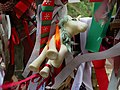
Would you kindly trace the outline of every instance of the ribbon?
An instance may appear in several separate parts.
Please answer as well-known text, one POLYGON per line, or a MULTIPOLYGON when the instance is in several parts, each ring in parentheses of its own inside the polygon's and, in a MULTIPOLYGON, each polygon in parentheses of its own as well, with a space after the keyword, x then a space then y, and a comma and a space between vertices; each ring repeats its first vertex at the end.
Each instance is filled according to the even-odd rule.
MULTIPOLYGON (((98 52, 103 38, 104 37, 106 36, 106 32, 108 27, 110 23, 112 13, 112 9, 109 13, 108 20, 105 24, 101 26, 102 22, 101 21, 97 22, 95 19, 95 17, 92 18, 92 21, 90 29, 87 36, 86 47, 85 48, 89 51, 94 52, 98 52)), ((98 8, 103 4, 101 3, 95 3, 94 6, 94 14, 97 9, 98 11, 98 8)))
POLYGON ((12 87, 15 86, 19 85, 28 81, 32 79, 34 79, 40 77, 40 75, 39 74, 35 74, 23 80, 17 82, 9 83, 4 84, 0 86, 0 88, 7 89, 12 87))
MULTIPOLYGON (((41 31, 41 41, 40 42, 41 46, 40 44, 40 48, 44 48, 44 45, 45 47, 47 40, 48 42, 48 44, 50 39, 46 38, 47 37, 49 36, 49 32, 52 32, 50 31, 51 27, 51 24, 53 20, 52 20, 54 16, 53 17, 54 5, 55 0, 51 0, 47 2, 48 1, 44 0, 42 4, 42 8, 41 6, 42 12, 41 13, 42 19, 41 17, 42 21, 41 26, 42 24, 41 31), (45 41, 44 42, 42 40, 43 40, 44 37, 45 39, 45 41)), ((58 51, 60 48, 60 36, 58 36, 59 31, 58 33, 59 29, 57 25, 56 29, 57 31, 56 32, 57 36, 56 34, 55 39, 56 40, 58 41, 55 41, 57 45, 56 44, 58 51)), ((55 73, 61 70, 61 67, 57 69, 54 69, 54 73, 55 73)))
MULTIPOLYGON (((95 3, 94 6, 94 17, 92 19, 92 23, 90 29, 88 33, 86 45, 86 49, 89 51, 94 52, 98 52, 100 48, 101 43, 103 38, 104 37, 106 36, 106 32, 108 27, 109 26, 112 12, 112 8, 109 12, 107 12, 107 8, 108 0, 104 0, 101 2, 95 3)), ((104 61, 93 61, 94 67, 95 67, 96 75, 100 89, 101 90, 106 90, 108 86, 108 79, 106 74, 104 64, 105 66, 104 62, 106 61, 102 60, 104 61), (101 78, 98 77, 102 77, 102 80, 104 77, 105 82, 103 82, 105 83, 101 82, 101 78)))
POLYGON ((75 3, 80 2, 80 0, 68 0, 68 3, 75 3))
POLYGON ((60 32, 58 24, 57 23, 56 28, 55 39, 54 37, 55 41, 57 50, 59 51, 61 46, 60 37, 60 32))
MULTIPOLYGON (((42 43, 41 36, 42 36, 41 33, 45 33, 50 32, 49 37, 50 37, 54 34, 55 28, 55 23, 57 19, 58 21, 58 17, 62 18, 66 12, 67 11, 66 6, 64 6, 62 2, 60 1, 62 0, 55 0, 55 2, 56 6, 54 7, 55 9, 53 12, 53 18, 51 24, 51 26, 49 28, 47 27, 45 22, 41 22, 42 20, 42 14, 41 9, 43 11, 45 9, 45 5, 44 8, 42 5, 38 5, 37 20, 37 32, 36 36, 37 34, 35 46, 33 50, 32 54, 29 60, 23 73, 23 76, 26 77, 27 77, 28 73, 29 75, 30 70, 28 68, 29 64, 34 60, 35 60, 35 59, 38 55, 39 46, 40 46, 44 45, 43 46, 47 45, 44 43, 41 45, 40 45, 39 41, 41 41, 42 43), (46 27, 48 28, 46 32, 45 26, 46 27), (57 6, 60 5, 59 7, 57 6), (53 30, 50 30, 51 29, 53 30)), ((53 11, 50 9, 53 9, 53 6, 51 8, 50 6, 48 7, 49 11, 53 11)), ((43 47, 42 47, 40 51, 42 51, 43 47)), ((51 4, 53 5, 55 3, 51 4)), ((32 83, 31 86, 32 88, 32 83)), ((53 0, 51 1, 53 2, 53 0)), ((46 41, 47 43, 47 40, 46 41)))
MULTIPOLYGON (((105 63, 106 59, 102 59, 101 61, 97 61, 97 60, 92 61, 92 62, 94 66, 96 76, 99 87, 99 90, 107 90, 109 81, 108 78, 105 68, 105 63), (103 81, 104 81, 104 82, 103 83, 103 81)), ((105 49, 101 44, 100 51, 104 51, 105 49)))
POLYGON ((8 39, 10 39, 11 33, 11 27, 10 22, 9 15, 7 15, 1 14, 0 17, 1 18, 0 23, 0 28, 1 40, 4 47, 2 47, 2 57, 6 66, 7 69, 8 65, 10 59, 9 54, 8 43, 8 39))
POLYGON ((38 85, 36 90, 40 90, 39 89, 44 83, 44 82, 48 81, 49 77, 47 78, 46 78, 39 84, 41 85, 38 85))
POLYGON ((107 58, 116 57, 114 56, 119 56, 120 54, 120 43, 119 43, 115 45, 111 48, 107 50, 101 52, 91 53, 80 55, 76 56, 71 62, 67 64, 65 68, 63 68, 61 72, 55 77, 55 82, 53 86, 50 88, 57 89, 55 88, 59 87, 60 84, 70 75, 73 70, 81 64, 81 63, 95 60, 99 60, 107 58))
MULTIPOLYGON (((114 57, 114 61, 115 59, 114 64, 114 70, 115 76, 118 76, 119 71, 120 67, 120 56, 116 56, 118 57, 114 57)), ((118 43, 119 41, 120 43, 120 29, 116 36, 114 42, 114 44, 118 43)))
MULTIPOLYGON (((85 88, 88 90, 93 90, 91 79, 91 62, 83 62, 85 63, 81 63, 79 67, 75 76, 74 81, 72 85, 72 89, 70 90, 79 90, 79 89, 82 84, 82 81, 85 85, 85 88)), ((80 21, 88 24, 88 28, 87 28, 86 32, 80 33, 80 44, 81 42, 80 48, 82 53, 81 54, 89 53, 88 52, 85 48, 87 34, 89 30, 89 28, 91 24, 92 18, 88 17, 84 17, 86 18, 80 18, 80 21)), ((67 56, 69 57, 69 61, 71 57, 67 56)))
POLYGON ((11 33, 11 26, 10 19, 9 15, 6 15, 2 14, 1 16, 0 14, 0 19, 1 17, 0 22, 1 22, 6 34, 7 34, 8 39, 10 39, 11 33))
POLYGON ((34 0, 21 0, 15 5, 14 10, 16 13, 17 18, 18 17, 19 20, 20 18, 27 10, 30 6, 34 0))
POLYGON ((28 24, 26 20, 23 20, 24 29, 27 36, 28 42, 31 48, 31 50, 34 46, 34 44, 30 37, 28 28, 28 24))
POLYGON ((50 68, 52 67, 48 64, 45 64, 45 66, 49 67, 50 68))
MULTIPOLYGON (((108 88, 108 90, 117 90, 117 86, 118 82, 117 77, 116 78, 115 74, 113 69, 112 72, 109 85, 108 88)), ((118 90, 119 90, 119 89, 118 88, 118 90)))
MULTIPOLYGON (((9 83, 4 84, 0 86, 0 88, 6 89, 10 88, 14 86, 20 85, 19 88, 19 90, 24 83, 29 84, 27 83, 31 80, 32 83, 36 83, 40 82, 40 84, 38 85, 36 90, 40 90, 39 89, 44 83, 45 82, 49 80, 50 76, 50 74, 48 78, 43 79, 43 81, 41 83, 40 81, 42 78, 43 77, 39 75, 41 74, 36 73, 38 74, 34 74, 27 78, 17 82, 9 83), (40 78, 35 82, 34 80, 37 78, 40 78)), ((51 84, 52 86, 54 82, 54 78, 52 76, 52 84, 51 84)), ((48 64, 45 64, 45 66, 49 67, 50 68, 52 67, 48 64)), ((26 86, 28 86, 27 84, 26 86)))
POLYGON ((102 2, 104 0, 88 0, 91 2, 102 2))
POLYGON ((41 31, 40 33, 41 29, 41 21, 40 23, 41 19, 40 15, 41 7, 42 6, 38 5, 37 18, 36 17, 37 21, 37 26, 36 37, 36 41, 31 55, 29 60, 28 61, 26 66, 22 75, 26 78, 30 72, 29 68, 27 67, 31 64, 29 63, 33 63, 31 62, 36 59, 38 57, 40 48, 40 42, 39 44, 40 39, 41 31))
POLYGON ((10 52, 11 56, 10 54, 11 58, 11 65, 14 65, 14 55, 15 57, 14 52, 14 45, 18 45, 20 42, 18 35, 15 28, 13 26, 12 31, 11 37, 10 48, 10 52))
POLYGON ((80 86, 82 85, 83 82, 85 85, 86 90, 93 90, 92 84, 91 81, 91 66, 90 62, 86 62, 88 63, 81 63, 77 71, 76 75, 74 79, 74 82, 73 82, 71 90, 80 90, 78 89, 83 90, 79 88, 81 87, 80 86))

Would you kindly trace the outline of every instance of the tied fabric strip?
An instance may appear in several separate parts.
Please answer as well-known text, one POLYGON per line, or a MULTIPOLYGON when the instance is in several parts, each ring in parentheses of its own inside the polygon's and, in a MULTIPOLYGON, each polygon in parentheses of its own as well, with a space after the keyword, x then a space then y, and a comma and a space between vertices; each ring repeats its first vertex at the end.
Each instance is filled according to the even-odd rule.
POLYGON ((41 19, 40 14, 41 7, 42 6, 38 5, 37 18, 36 17, 37 21, 37 26, 36 37, 36 41, 31 55, 29 60, 28 61, 23 73, 22 72, 23 77, 25 77, 26 78, 30 72, 29 68, 28 67, 32 61, 36 59, 38 57, 39 53, 40 45, 39 40, 40 42, 40 37, 41 33, 40 35, 41 25, 41 21, 40 23, 41 19))
POLYGON ((10 19, 9 15, 7 15, 1 14, 0 17, 0 22, 2 23, 3 27, 4 28, 6 33, 7 33, 8 39, 10 39, 11 33, 11 26, 10 19))
POLYGON ((18 39, 18 35, 15 28, 13 26, 12 31, 11 37, 10 48, 10 52, 11 56, 10 54, 11 58, 11 65, 14 65, 14 55, 15 57, 14 53, 15 55, 14 50, 14 46, 19 44, 20 42, 19 37, 18 39))
MULTIPOLYGON (((92 19, 92 23, 90 29, 88 33, 86 45, 86 49, 89 51, 94 52, 98 52, 100 48, 101 43, 103 38, 104 37, 106 36, 106 32, 109 25, 112 13, 112 9, 108 12, 107 13, 108 5, 108 1, 110 0, 104 0, 101 2, 95 3, 94 6, 94 11, 93 13, 94 15, 92 19), (92 33, 94 32, 95 34, 92 33)), ((108 86, 108 80, 105 69, 104 64, 105 66, 105 62, 104 60, 102 61, 93 61, 93 64, 95 69, 96 75, 100 90, 106 90, 108 86), (101 76, 103 80, 104 77, 105 82, 103 82, 105 83, 101 82, 101 78, 100 78, 101 76), (101 71, 102 73, 102 74, 100 73, 101 71)))
MULTIPOLYGON (((113 9, 111 9, 110 13, 109 11, 109 16, 106 18, 108 18, 107 22, 103 25, 102 26, 100 25, 104 22, 99 21, 98 23, 95 19, 95 16, 93 16, 91 26, 89 31, 88 32, 86 44, 86 47, 85 48, 89 51, 94 52, 98 52, 99 51, 102 40, 106 35, 107 29, 110 23, 112 13, 113 9)), ((107 6, 101 3, 95 3, 94 6, 94 14, 97 12, 95 11, 99 12, 96 10, 102 11, 98 9, 100 8, 98 7, 100 7, 104 8, 100 5, 107 6)), ((106 2, 107 2, 107 0, 103 1, 106 2)), ((107 8, 106 6, 105 8, 107 8)))
POLYGON ((7 89, 11 87, 19 85, 28 81, 32 79, 34 79, 40 77, 40 75, 39 74, 35 74, 23 80, 17 82, 9 83, 4 84, 0 86, 0 88, 5 89, 7 89))
MULTIPOLYGON (((105 68, 105 63, 106 59, 103 59, 99 61, 96 60, 92 61, 95 71, 97 81, 99 86, 99 90, 107 90, 109 81, 108 78, 105 68), (104 81, 104 82, 103 83, 103 81, 104 81)), ((106 48, 101 45, 100 47, 100 51, 104 51, 105 49, 106 48)))
POLYGON ((76 56, 70 63, 68 63, 66 67, 62 69, 62 70, 55 78, 55 82, 53 86, 51 88, 55 89, 58 88, 61 83, 70 75, 72 71, 82 63, 85 62, 96 60, 101 60, 107 58, 116 57, 114 56, 119 56, 120 54, 120 43, 119 43, 115 45, 111 48, 107 50, 101 52, 91 53, 80 55, 76 56))
POLYGON ((20 19, 20 18, 27 10, 30 6, 31 4, 34 0, 21 0, 15 5, 14 10, 16 12, 16 16, 20 19))
POLYGON ((23 23, 26 35, 27 35, 28 42, 31 48, 31 50, 34 46, 34 44, 30 37, 28 28, 28 24, 26 20, 23 20, 23 23))
POLYGON ((88 0, 91 2, 102 2, 104 0, 88 0))
POLYGON ((56 27, 55 40, 57 50, 59 51, 61 46, 60 37, 60 32, 58 24, 57 23, 56 27))
MULTIPOLYGON (((36 73, 38 74, 34 74, 27 78, 23 80, 17 82, 9 83, 4 84, 0 86, 0 88, 5 89, 11 88, 11 87, 15 86, 20 85, 19 88, 22 88, 20 86, 25 83, 28 84, 28 83, 31 79, 32 83, 35 83, 39 82, 42 78, 40 75, 41 74, 36 73), (36 78, 40 78, 35 82, 34 82, 34 78, 35 80, 36 78)), ((43 84, 49 80, 50 76, 49 74, 49 77, 48 77, 42 80, 44 81, 40 82, 40 84, 38 85, 36 90, 40 90, 39 89, 43 84)), ((51 85, 55 84, 54 83, 54 78, 52 76, 52 84, 51 85)), ((44 66, 46 66, 50 67, 51 66, 47 64, 44 66)), ((27 86, 28 86, 28 85, 27 84, 27 86)))

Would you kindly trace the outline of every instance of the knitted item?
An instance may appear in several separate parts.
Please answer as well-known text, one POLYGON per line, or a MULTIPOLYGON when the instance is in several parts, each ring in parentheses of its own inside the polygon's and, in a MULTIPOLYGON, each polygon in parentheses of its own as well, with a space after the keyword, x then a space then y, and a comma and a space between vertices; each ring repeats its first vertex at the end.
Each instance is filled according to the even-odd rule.
POLYGON ((45 46, 47 41, 48 41, 48 38, 51 26, 52 16, 54 8, 54 0, 48 0, 50 1, 44 0, 42 4, 42 8, 41 6, 42 10, 42 21, 41 25, 42 23, 41 28, 41 35, 40 48, 40 53, 44 47, 45 46))

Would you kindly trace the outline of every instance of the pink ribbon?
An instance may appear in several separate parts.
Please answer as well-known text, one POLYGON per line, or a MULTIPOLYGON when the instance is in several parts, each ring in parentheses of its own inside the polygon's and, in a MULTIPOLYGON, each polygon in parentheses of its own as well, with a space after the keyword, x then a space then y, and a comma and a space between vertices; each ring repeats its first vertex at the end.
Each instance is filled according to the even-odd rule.
POLYGON ((35 74, 23 80, 17 82, 9 83, 4 84, 0 86, 0 88, 7 89, 11 87, 19 85, 24 83, 32 79, 34 79, 40 77, 42 77, 38 74, 39 73, 35 74))

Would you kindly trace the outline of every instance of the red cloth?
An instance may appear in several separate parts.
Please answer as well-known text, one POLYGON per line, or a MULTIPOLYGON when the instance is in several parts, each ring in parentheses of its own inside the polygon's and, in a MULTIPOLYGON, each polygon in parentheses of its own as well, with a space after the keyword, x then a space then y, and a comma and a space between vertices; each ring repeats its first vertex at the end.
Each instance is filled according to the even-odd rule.
MULTIPOLYGON (((105 61, 106 61, 104 58, 103 60, 97 61, 96 60, 92 62, 94 66, 95 71, 97 80, 99 86, 99 90, 107 90, 109 81, 108 78, 105 68, 105 61)), ((100 50, 101 51, 105 50, 104 49, 101 45, 100 50)))
POLYGON ((14 10, 16 12, 16 16, 20 19, 21 16, 27 11, 31 4, 34 0, 21 0, 15 5, 14 10))

